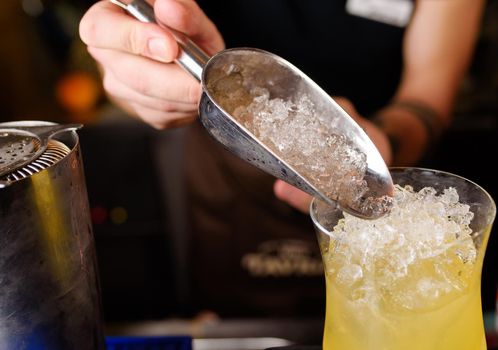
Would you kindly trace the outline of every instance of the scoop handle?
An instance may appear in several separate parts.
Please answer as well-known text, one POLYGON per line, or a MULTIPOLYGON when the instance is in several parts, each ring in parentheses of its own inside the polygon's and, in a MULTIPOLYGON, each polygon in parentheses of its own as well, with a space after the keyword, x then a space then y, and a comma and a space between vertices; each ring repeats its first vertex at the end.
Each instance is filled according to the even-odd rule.
MULTIPOLYGON (((160 24, 168 29, 173 35, 179 46, 179 53, 175 61, 178 64, 199 81, 201 81, 203 68, 209 59, 208 55, 184 34, 175 30, 160 24)), ((128 4, 126 4, 119 0, 111 0, 111 2, 123 8, 131 15, 142 22, 159 24, 156 20, 153 7, 144 0, 134 0, 128 4)))

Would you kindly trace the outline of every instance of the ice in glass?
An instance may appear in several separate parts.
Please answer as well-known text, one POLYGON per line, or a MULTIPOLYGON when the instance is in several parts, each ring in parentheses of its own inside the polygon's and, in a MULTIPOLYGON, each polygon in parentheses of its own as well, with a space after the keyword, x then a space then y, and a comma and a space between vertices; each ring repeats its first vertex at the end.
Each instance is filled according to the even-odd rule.
POLYGON ((440 171, 412 168, 401 168, 392 170, 393 181, 397 184, 394 207, 390 214, 378 220, 362 220, 315 200, 312 205, 311 214, 317 232, 325 270, 327 297, 326 316, 323 343, 323 350, 485 350, 486 346, 480 298, 480 282, 482 265, 487 242, 496 211, 492 198, 479 186, 461 177, 440 171))

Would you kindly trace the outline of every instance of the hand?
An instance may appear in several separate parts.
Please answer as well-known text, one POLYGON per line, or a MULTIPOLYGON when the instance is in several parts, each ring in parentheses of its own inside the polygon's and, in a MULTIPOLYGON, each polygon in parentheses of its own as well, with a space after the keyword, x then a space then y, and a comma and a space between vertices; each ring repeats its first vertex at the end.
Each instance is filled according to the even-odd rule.
POLYGON ((362 117, 358 112, 352 103, 347 99, 343 97, 334 97, 334 99, 358 124, 365 132, 376 146, 379 152, 388 166, 392 163, 392 151, 390 143, 388 138, 386 134, 378 127, 374 123, 369 120, 362 117))
MULTIPOLYGON (((163 27, 150 23, 142 23, 108 1, 100 1, 91 7, 83 17, 80 23, 80 35, 89 52, 99 64, 102 71, 104 88, 113 100, 151 125, 157 128, 166 128, 180 125, 194 120, 197 115, 197 108, 201 93, 201 86, 195 79, 173 62, 178 54, 178 45, 169 31, 163 27)), ((157 21, 188 36, 210 55, 224 48, 223 40, 215 26, 206 16, 193 0, 158 0, 153 4, 157 21)))
MULTIPOLYGON (((386 135, 376 126, 373 123, 359 115, 354 106, 348 99, 341 97, 334 97, 334 99, 366 132, 378 149, 388 166, 391 162, 392 157, 390 144, 386 135)), ((281 180, 276 180, 274 187, 274 192, 276 197, 304 213, 309 213, 309 209, 312 199, 310 195, 295 187, 281 180)))

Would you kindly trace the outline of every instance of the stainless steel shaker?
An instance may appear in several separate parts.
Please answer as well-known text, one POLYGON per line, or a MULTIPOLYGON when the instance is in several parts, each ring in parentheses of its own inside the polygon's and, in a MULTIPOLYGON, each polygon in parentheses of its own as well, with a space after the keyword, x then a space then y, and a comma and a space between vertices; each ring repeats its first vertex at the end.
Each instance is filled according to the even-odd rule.
POLYGON ((78 126, 74 125, 67 126, 44 122, 27 121, 23 122, 0 123, 0 349, 104 349, 104 341, 95 250, 78 136, 75 130, 78 126))

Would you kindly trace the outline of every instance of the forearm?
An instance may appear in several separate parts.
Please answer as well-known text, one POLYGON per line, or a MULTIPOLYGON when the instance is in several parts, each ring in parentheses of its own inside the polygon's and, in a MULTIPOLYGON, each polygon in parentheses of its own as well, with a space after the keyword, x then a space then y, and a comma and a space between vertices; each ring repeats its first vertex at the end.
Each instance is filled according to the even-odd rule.
POLYGON ((414 165, 424 157, 437 142, 442 132, 450 125, 455 96, 471 59, 478 31, 484 0, 459 0, 445 1, 419 0, 416 4, 414 16, 405 34, 403 53, 404 61, 404 68, 399 87, 391 103, 376 113, 376 123, 390 138, 393 148, 393 165, 414 165))

